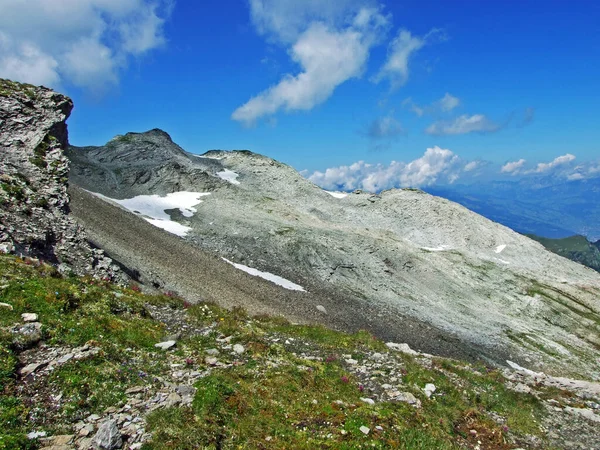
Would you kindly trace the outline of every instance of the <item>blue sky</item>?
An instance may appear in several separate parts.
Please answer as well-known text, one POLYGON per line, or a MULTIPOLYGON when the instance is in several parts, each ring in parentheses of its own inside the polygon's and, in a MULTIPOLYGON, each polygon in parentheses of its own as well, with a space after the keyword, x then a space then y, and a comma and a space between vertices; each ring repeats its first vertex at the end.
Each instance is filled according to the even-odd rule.
POLYGON ((599 174, 600 34, 600 3, 592 1, 541 1, 414 0, 400 1, 340 0, 336 2, 272 0, 226 0, 218 2, 147 0, 4 0, 0 6, 0 76, 54 87, 74 98, 76 107, 68 124, 73 145, 101 145, 117 134, 162 127, 187 151, 201 153, 210 149, 249 149, 293 165, 327 188, 384 187, 464 181, 476 176, 522 176, 548 173, 559 168, 563 177, 575 179, 599 174))

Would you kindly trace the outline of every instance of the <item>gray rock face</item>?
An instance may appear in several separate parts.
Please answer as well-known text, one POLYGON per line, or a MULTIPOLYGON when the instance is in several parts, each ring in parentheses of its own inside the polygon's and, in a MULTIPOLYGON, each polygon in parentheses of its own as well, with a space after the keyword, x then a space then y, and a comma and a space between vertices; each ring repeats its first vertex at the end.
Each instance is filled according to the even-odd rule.
POLYGON ((22 350, 32 347, 42 340, 42 324, 38 322, 31 322, 24 325, 15 327, 12 331, 13 337, 13 344, 17 348, 22 350))
POLYGON ((38 258, 58 265, 60 270, 72 270, 79 274, 87 273, 110 278, 114 277, 116 268, 111 265, 111 261, 103 256, 102 252, 91 248, 85 240, 85 234, 79 225, 69 217, 69 198, 67 192, 69 162, 62 151, 69 145, 66 121, 74 105, 70 99, 49 89, 20 84, 0 79, 0 247, 3 251, 38 258))
MULTIPOLYGON (((171 219, 192 228, 186 237, 187 242, 231 261, 286 278, 308 291, 297 295, 274 306, 272 312, 290 314, 288 308, 303 312, 305 320, 315 320, 349 330, 367 328, 382 338, 404 342, 416 350, 464 357, 456 348, 503 365, 508 358, 534 370, 555 371, 600 379, 600 371, 595 361, 600 340, 600 276, 589 269, 552 254, 537 243, 452 202, 410 189, 385 191, 377 195, 357 191, 338 199, 306 180, 288 166, 248 151, 213 151, 201 156, 189 155, 156 131, 126 135, 128 142, 111 141, 105 148, 70 150, 73 160, 72 181, 87 189, 117 199, 179 191, 210 192, 189 218, 176 210, 168 210, 171 219), (134 157, 138 142, 145 158, 137 163, 134 157), (224 178, 227 171, 235 173, 238 184, 224 178), (165 145, 152 156, 160 138, 165 145)), ((82 202, 79 217, 93 215, 82 202)), ((179 291, 194 293, 180 280, 179 291)), ((103 231, 103 240, 110 245, 110 233, 103 231)))
POLYGON ((92 441, 92 443, 95 449, 109 450, 113 450, 121 448, 123 443, 121 434, 118 428, 116 421, 112 420, 108 420, 101 424, 97 432, 92 441))

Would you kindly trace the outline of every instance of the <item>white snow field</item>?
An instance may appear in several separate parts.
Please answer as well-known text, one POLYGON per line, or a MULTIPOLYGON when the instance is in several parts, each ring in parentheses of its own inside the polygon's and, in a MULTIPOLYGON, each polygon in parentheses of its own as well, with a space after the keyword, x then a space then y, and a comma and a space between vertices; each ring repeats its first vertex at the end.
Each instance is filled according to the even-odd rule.
POLYGON ((229 182, 236 185, 238 185, 241 183, 236 178, 240 175, 239 174, 235 172, 228 169, 224 169, 223 171, 219 172, 217 172, 217 176, 221 177, 220 178, 229 182))
POLYGON ((331 191, 324 190, 326 192, 332 196, 339 199, 347 197, 349 194, 345 192, 331 191))
POLYGON ((194 207, 202 202, 201 197, 209 195, 211 193, 202 193, 196 192, 182 191, 180 192, 170 193, 163 197, 156 195, 141 195, 128 199, 116 199, 108 197, 98 193, 91 193, 97 196, 104 199, 118 204, 130 211, 142 216, 146 220, 153 225, 163 229, 173 234, 183 237, 192 229, 172 220, 165 210, 175 209, 179 209, 182 215, 189 218, 193 216, 197 211, 194 207))
POLYGON ((225 258, 222 258, 223 260, 232 265, 238 269, 243 271, 253 276, 257 276, 285 288, 285 289, 297 291, 306 292, 303 287, 288 280, 277 275, 272 274, 268 272, 264 272, 241 264, 235 263, 225 258))

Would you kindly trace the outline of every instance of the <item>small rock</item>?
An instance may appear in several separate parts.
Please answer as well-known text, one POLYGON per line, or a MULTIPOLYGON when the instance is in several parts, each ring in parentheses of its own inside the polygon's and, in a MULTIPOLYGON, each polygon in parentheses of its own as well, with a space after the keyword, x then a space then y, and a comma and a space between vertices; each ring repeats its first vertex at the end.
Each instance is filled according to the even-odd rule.
POLYGON ((38 319, 38 315, 34 313, 22 313, 21 316, 22 320, 27 323, 30 322, 36 322, 38 319))
POLYGON ((431 383, 427 383, 425 386, 425 388, 423 390, 425 394, 429 399, 436 390, 436 386, 435 385, 431 383))
POLYGON ((360 398, 361 401, 370 405, 374 405, 375 403, 375 401, 373 399, 369 398, 360 398))
POLYGON ((327 314, 327 310, 326 309, 323 305, 318 305, 317 304, 316 309, 319 311, 325 314, 327 314))
POLYGON ((18 370, 18 374, 23 378, 24 378, 33 373, 39 369, 47 365, 47 363, 45 362, 39 362, 37 363, 32 363, 18 370))
POLYGON ((346 363, 351 365, 355 365, 359 362, 357 360, 349 358, 345 360, 346 363))
POLYGON ((52 445, 55 446, 67 446, 73 442, 74 436, 72 435, 58 435, 52 437, 52 445))
POLYGON ((181 396, 176 393, 170 393, 166 400, 165 407, 168 408, 174 407, 180 404, 182 400, 181 396))
POLYGON ((209 355, 214 356, 218 355, 220 353, 218 349, 214 348, 210 348, 205 351, 205 353, 209 355))
POLYGON ((385 344, 388 348, 389 348, 396 351, 411 355, 416 355, 419 353, 411 349, 409 345, 405 343, 398 344, 398 343, 389 342, 385 344))
POLYGON ((122 438, 116 422, 111 419, 102 423, 92 441, 92 443, 95 449, 110 450, 119 449, 122 445, 122 438))
POLYGON ((243 345, 239 344, 235 344, 233 347, 233 351, 237 354, 241 355, 242 354, 245 352, 245 349, 243 345))
POLYGON ((13 328, 12 332, 13 334, 13 342, 16 347, 20 349, 25 349, 30 348, 37 344, 42 338, 42 324, 38 322, 31 322, 24 325, 13 328))
POLYGON ((365 426, 361 426, 359 429, 363 434, 368 435, 370 431, 370 429, 369 428, 365 426))
POLYGON ((188 385, 180 385, 176 387, 176 391, 182 396, 191 396, 195 395, 196 391, 196 388, 192 386, 188 385))
POLYGON ((31 440, 41 438, 39 437, 44 437, 48 434, 44 431, 34 431, 27 434, 27 438, 31 440))
POLYGON ((56 360, 56 362, 60 365, 64 364, 74 357, 72 356, 75 356, 71 353, 64 355, 56 360))
POLYGON ((209 365, 213 366, 217 364, 218 360, 216 357, 215 357, 210 356, 205 358, 205 363, 209 365))
POLYGON ((145 391, 145 386, 134 386, 130 388, 128 388, 125 392, 125 394, 130 395, 140 393, 145 391))
POLYGON ((0 303, 0 308, 5 308, 11 310, 13 310, 13 306, 7 303, 1 302, 0 303))
POLYGON ((172 340, 168 340, 160 343, 155 344, 155 347, 164 350, 168 350, 172 348, 176 345, 176 341, 172 340))
POLYGON ((418 409, 421 405, 421 404, 420 400, 415 397, 412 393, 406 392, 401 392, 396 395, 395 394, 393 400, 407 403, 413 405, 415 405, 418 409))

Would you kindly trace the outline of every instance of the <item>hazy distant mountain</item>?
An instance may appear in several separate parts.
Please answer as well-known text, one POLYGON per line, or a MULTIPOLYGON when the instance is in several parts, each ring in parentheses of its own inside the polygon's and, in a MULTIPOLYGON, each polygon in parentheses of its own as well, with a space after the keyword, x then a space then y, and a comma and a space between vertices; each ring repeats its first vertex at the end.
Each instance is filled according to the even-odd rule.
POLYGON ((533 179, 529 178, 518 181, 498 181, 469 185, 455 185, 426 188, 427 192, 444 197, 461 204, 478 213, 522 233, 552 238, 562 238, 574 235, 583 235, 594 241, 600 238, 600 178, 559 182, 549 176, 533 179))

